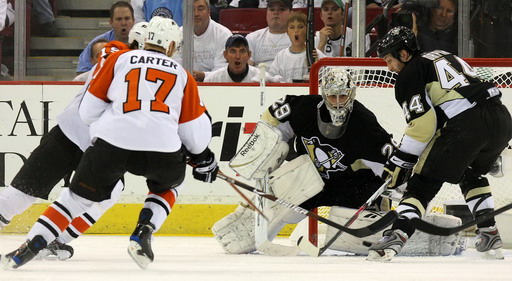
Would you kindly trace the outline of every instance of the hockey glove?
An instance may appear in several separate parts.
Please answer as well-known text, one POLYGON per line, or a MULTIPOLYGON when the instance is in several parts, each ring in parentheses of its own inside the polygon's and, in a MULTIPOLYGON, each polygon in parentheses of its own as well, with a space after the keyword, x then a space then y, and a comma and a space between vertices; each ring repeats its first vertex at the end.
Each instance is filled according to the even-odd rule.
POLYGON ((418 156, 414 155, 401 151, 397 149, 386 162, 382 176, 382 178, 386 180, 387 178, 391 177, 391 181, 387 188, 393 189, 397 187, 407 182, 407 181, 412 175, 412 170, 418 159, 418 156))
POLYGON ((193 177, 197 180, 209 183, 215 181, 219 168, 215 159, 215 156, 213 152, 212 153, 208 147, 204 152, 196 156, 195 155, 191 157, 190 162, 193 167, 193 177))

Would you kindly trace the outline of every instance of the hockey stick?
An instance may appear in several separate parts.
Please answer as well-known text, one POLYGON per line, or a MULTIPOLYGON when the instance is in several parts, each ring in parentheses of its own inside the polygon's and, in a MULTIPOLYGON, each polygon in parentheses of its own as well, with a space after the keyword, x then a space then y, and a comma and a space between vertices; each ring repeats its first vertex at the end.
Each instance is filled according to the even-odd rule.
POLYGON ((314 41, 314 0, 307 0, 307 18, 308 22, 307 29, 306 52, 307 60, 308 72, 309 74, 309 70, 315 61, 314 59, 313 52, 314 48, 315 50, 314 41))
MULTIPOLYGON (((318 257, 328 249, 337 239, 341 235, 343 231, 339 230, 328 242, 326 242, 324 246, 320 248, 314 245, 307 239, 303 239, 303 236, 298 239, 298 246, 301 250, 309 255, 318 257)), ((390 183, 391 179, 387 179, 374 193, 356 212, 343 226, 348 227, 358 218, 360 214, 380 196, 387 190, 387 185, 390 183)))
POLYGON ((278 198, 273 195, 265 193, 251 186, 246 184, 224 175, 217 174, 217 178, 218 177, 228 182, 230 182, 240 187, 256 194, 261 197, 265 198, 287 207, 298 213, 311 217, 326 224, 343 231, 356 237, 365 237, 374 234, 390 225, 398 218, 398 214, 394 211, 390 211, 384 216, 372 224, 362 228, 356 229, 352 229, 341 225, 328 219, 322 217, 312 212, 300 207, 278 198))
POLYGON ((261 63, 258 65, 260 72, 260 106, 262 110, 261 110, 263 113, 265 98, 265 93, 266 69, 266 65, 265 63, 261 63))
POLYGON ((349 4, 348 0, 345 4, 344 15, 344 26, 342 32, 342 42, 340 50, 340 57, 342 57, 346 54, 344 54, 346 39, 346 34, 348 19, 348 15, 349 4))
POLYGON ((483 222, 487 220, 512 208, 512 203, 499 208, 494 211, 484 214, 475 219, 471 221, 456 227, 448 228, 435 225, 425 221, 419 218, 414 218, 409 221, 410 225, 419 230, 426 233, 443 236, 448 236, 456 233, 476 224, 483 222))
MULTIPOLYGON (((258 208, 251 200, 236 187, 233 183, 229 182, 228 183, 252 208, 257 212, 266 219, 269 219, 264 215, 263 211, 258 208)), ((219 170, 217 173, 218 177, 220 175, 224 175, 224 176, 226 175, 219 170)))

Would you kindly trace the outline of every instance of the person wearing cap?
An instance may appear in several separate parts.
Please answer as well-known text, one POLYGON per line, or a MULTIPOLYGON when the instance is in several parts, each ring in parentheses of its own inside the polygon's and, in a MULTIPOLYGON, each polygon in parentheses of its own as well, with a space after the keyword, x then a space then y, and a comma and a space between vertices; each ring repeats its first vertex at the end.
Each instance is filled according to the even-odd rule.
MULTIPOLYGON (((315 46, 320 50, 328 57, 351 56, 352 29, 348 27, 344 28, 343 24, 344 20, 344 10, 345 6, 342 0, 323 0, 321 4, 321 9, 320 16, 325 26, 315 34, 315 46), (343 44, 344 45, 343 52, 341 49, 343 44)), ((368 35, 365 41, 366 41, 366 49, 369 49, 370 45, 370 39, 368 35)))
POLYGON ((225 49, 223 53, 224 57, 227 61, 228 65, 210 73, 205 79, 204 82, 253 82, 251 78, 259 76, 259 69, 253 66, 248 65, 248 62, 251 57, 251 52, 249 48, 247 40, 244 36, 237 34, 228 38, 225 45, 225 49))
POLYGON ((289 47, 291 43, 287 34, 287 21, 292 9, 292 2, 289 0, 268 0, 266 19, 268 25, 266 28, 260 29, 248 34, 246 38, 249 44, 249 49, 252 50, 252 57, 249 63, 252 65, 256 66, 261 63, 265 63, 270 66, 278 52, 289 47))
MULTIPOLYGON (((189 70, 193 75, 194 79, 199 82, 203 82, 206 76, 210 75, 210 72, 221 68, 227 65, 225 58, 223 57, 224 45, 227 40, 232 34, 230 30, 222 25, 212 20, 210 16, 210 0, 194 0, 193 6, 194 8, 194 52, 193 69, 189 70)), ((182 57, 180 52, 174 58, 177 62, 182 63, 182 57)), ((183 27, 180 28, 183 32, 183 27)))

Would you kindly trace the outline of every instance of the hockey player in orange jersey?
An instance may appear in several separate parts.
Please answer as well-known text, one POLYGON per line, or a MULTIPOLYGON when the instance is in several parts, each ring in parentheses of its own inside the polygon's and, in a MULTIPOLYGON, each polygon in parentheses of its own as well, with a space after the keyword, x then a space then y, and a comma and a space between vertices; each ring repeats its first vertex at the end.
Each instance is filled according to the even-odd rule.
POLYGON ((211 137, 211 121, 199 97, 196 82, 186 70, 171 58, 181 43, 181 33, 174 20, 154 17, 148 25, 144 50, 120 51, 108 57, 101 69, 95 75, 79 109, 82 120, 90 126, 90 133, 93 144, 84 154, 69 189, 62 192, 59 198, 38 220, 27 236, 27 241, 7 261, 8 267, 16 268, 30 261, 49 241, 53 241, 74 217, 78 216, 96 202, 108 199, 113 188, 126 172, 146 177, 150 193, 142 210, 135 230, 130 238, 128 252, 138 265, 145 269, 154 258, 150 243, 152 234, 159 229, 169 214, 176 199, 178 190, 182 188, 185 175, 186 152, 194 166, 193 177, 199 180, 212 183, 218 169, 215 157, 208 147, 211 137))

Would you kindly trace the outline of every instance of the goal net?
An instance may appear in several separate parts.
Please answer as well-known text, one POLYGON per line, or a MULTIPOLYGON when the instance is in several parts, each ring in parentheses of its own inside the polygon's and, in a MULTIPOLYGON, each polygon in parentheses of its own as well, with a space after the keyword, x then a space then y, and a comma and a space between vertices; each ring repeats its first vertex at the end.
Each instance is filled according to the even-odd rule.
MULTIPOLYGON (((345 69, 350 72, 357 87, 356 99, 360 101, 374 113, 383 127, 399 142, 406 125, 402 110, 394 98, 394 87, 396 74, 387 70, 384 60, 376 58, 322 58, 312 66, 310 76, 310 94, 319 94, 319 86, 324 73, 329 69, 345 69)), ((478 59, 473 58, 464 60, 477 72, 481 79, 492 82, 498 86, 503 93, 502 100, 512 112, 512 59, 478 59)), ((504 177, 498 178, 488 176, 497 208, 512 202, 512 169, 509 165, 504 177)), ((458 185, 444 184, 441 190, 431 202, 427 209, 427 213, 434 212, 445 213, 445 204, 453 201, 464 202, 464 198, 458 185)), ((316 222, 310 221, 310 227, 309 232, 310 240, 314 242, 318 234, 322 232, 322 224, 320 230, 316 230, 316 222)), ((501 225, 498 219, 501 234, 510 232, 512 238, 512 226, 501 225)), ((317 210, 321 216, 327 216, 329 208, 322 207, 317 210)), ((510 148, 505 152, 511 152, 510 148)))

